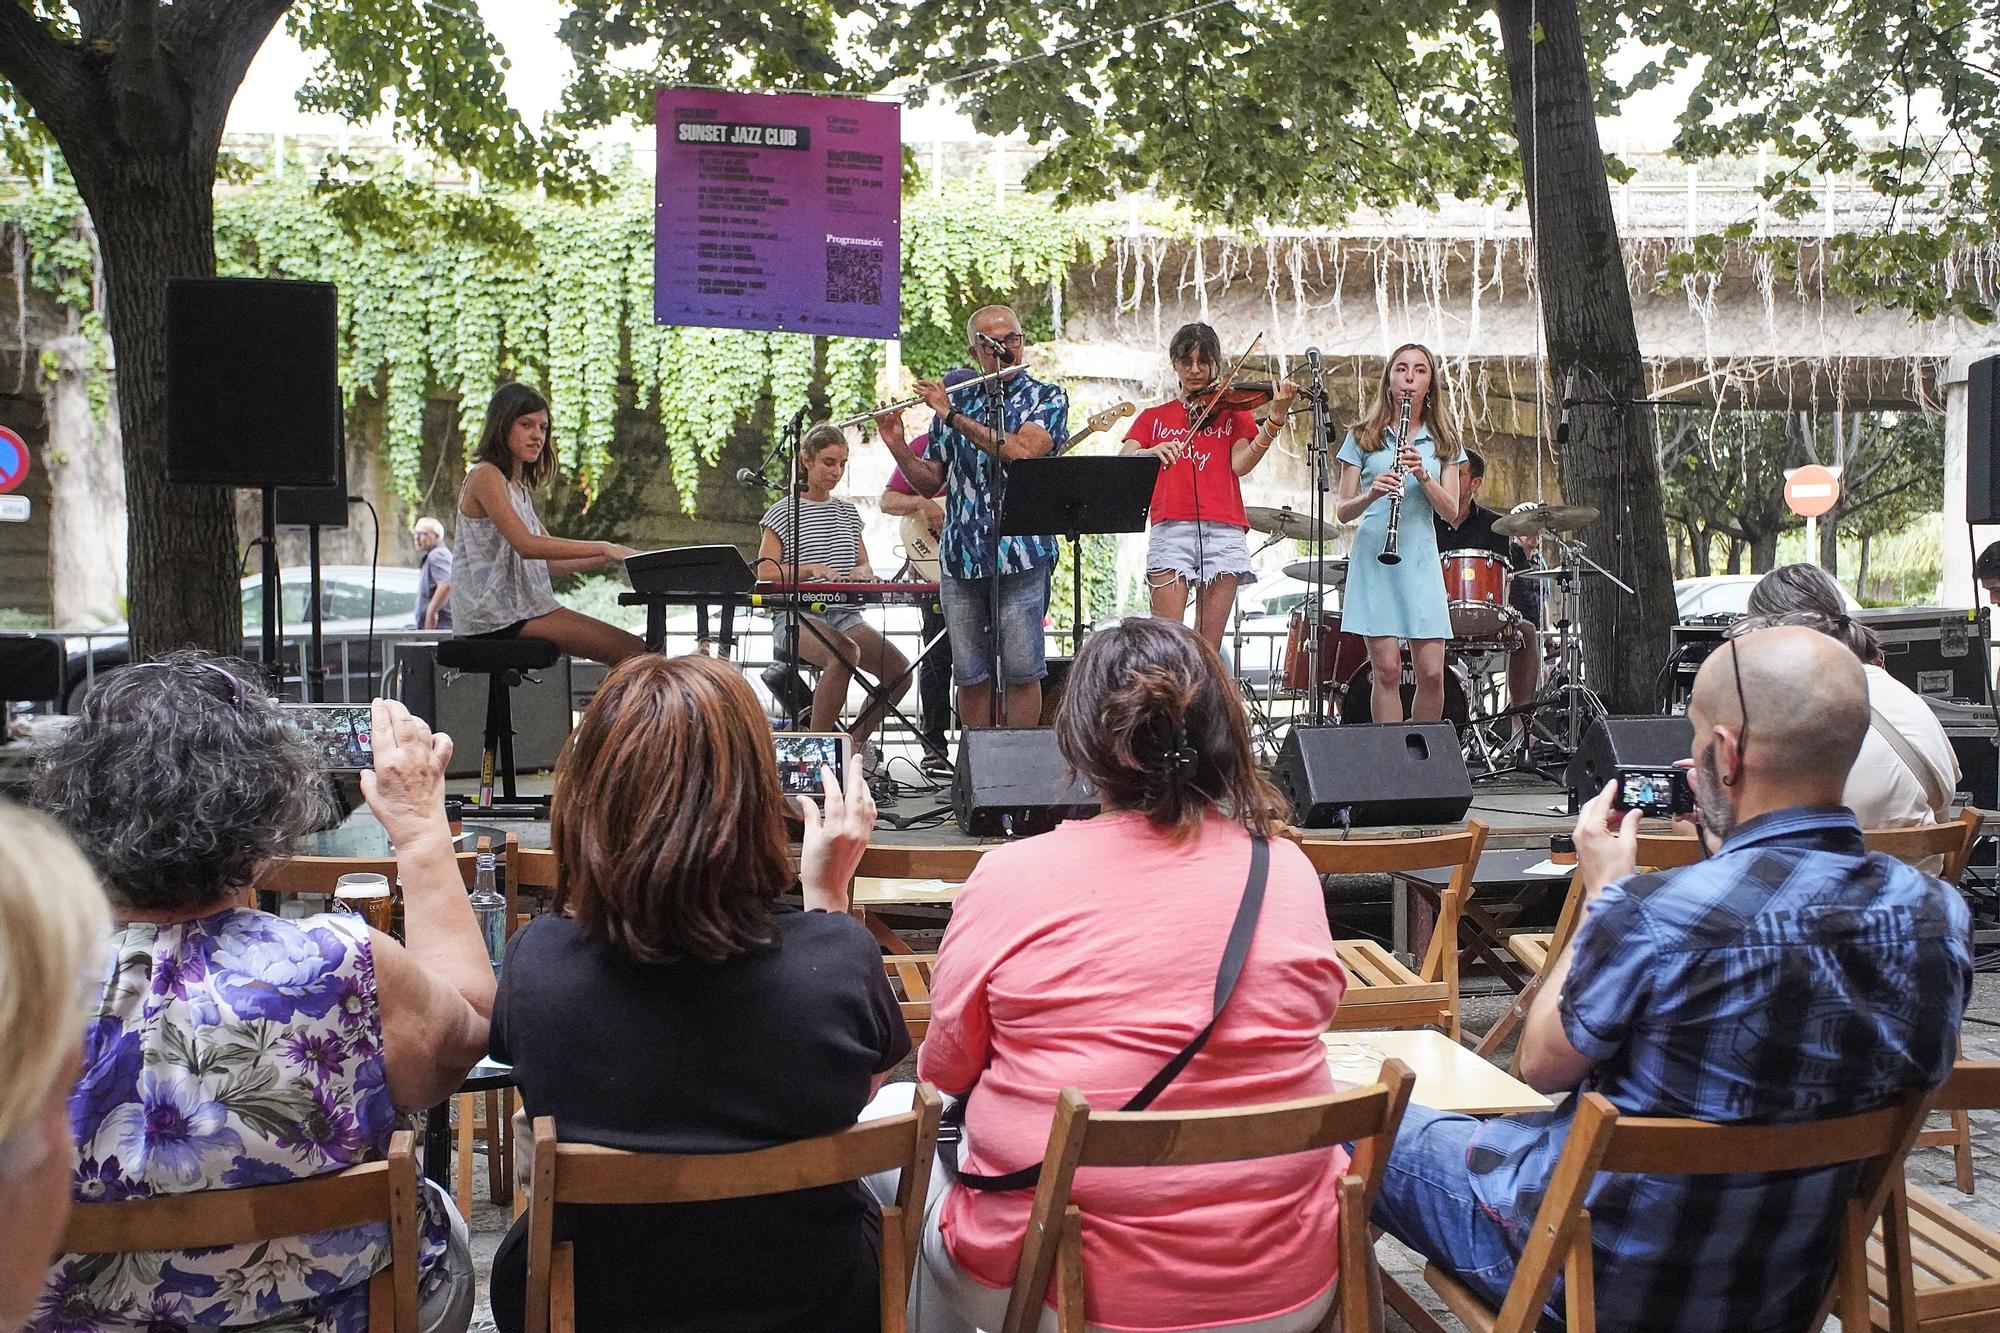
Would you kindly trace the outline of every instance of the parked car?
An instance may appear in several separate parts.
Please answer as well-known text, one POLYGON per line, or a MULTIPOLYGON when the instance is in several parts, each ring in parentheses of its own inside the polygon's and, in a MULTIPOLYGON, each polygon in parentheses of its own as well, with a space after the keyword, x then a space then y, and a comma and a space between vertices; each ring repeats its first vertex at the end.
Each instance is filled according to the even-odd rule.
MULTIPOLYGON (((1684 622, 1697 617, 1715 615, 1741 616, 1747 613, 1747 604, 1751 591, 1760 580, 1762 575, 1733 575, 1725 574, 1678 579, 1674 585, 1679 620, 1684 622)), ((1849 613, 1861 610, 1860 604, 1842 587, 1840 594, 1849 613)))
MULTIPOLYGON (((414 628, 419 570, 397 566, 333 565, 321 567, 322 630, 328 636, 363 637, 370 632, 371 591, 374 633, 414 628)), ((128 626, 122 624, 68 637, 63 712, 74 713, 93 677, 129 664, 128 626)), ((309 567, 299 566, 280 569, 280 633, 288 643, 287 658, 294 672, 309 631, 307 608, 311 579, 309 567)), ((242 579, 243 655, 250 660, 260 660, 264 593, 261 575, 242 579)), ((372 691, 362 677, 375 674, 384 655, 379 641, 371 655, 365 647, 347 656, 346 667, 357 683, 352 697, 365 698, 372 691)), ((343 697, 342 654, 330 648, 324 665, 329 672, 328 695, 335 700, 343 697)))

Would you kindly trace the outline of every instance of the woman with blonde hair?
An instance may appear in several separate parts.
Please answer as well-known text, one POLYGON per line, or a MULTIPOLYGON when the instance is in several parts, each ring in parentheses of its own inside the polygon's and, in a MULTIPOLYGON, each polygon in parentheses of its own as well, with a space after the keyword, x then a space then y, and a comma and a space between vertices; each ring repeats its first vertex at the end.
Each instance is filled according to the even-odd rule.
POLYGON ((1343 599, 1341 628, 1367 640, 1372 682, 1372 722, 1403 721, 1400 643, 1407 641, 1417 683, 1409 717, 1430 722, 1443 717, 1445 644, 1452 630, 1439 563, 1434 518, 1456 522, 1461 510, 1463 449, 1431 351, 1413 342, 1399 347, 1387 362, 1369 415, 1347 435, 1336 457, 1341 465, 1337 517, 1343 524, 1361 520, 1352 547, 1343 599), (1401 495, 1403 511, 1398 526, 1399 563, 1383 564, 1390 496, 1401 495), (1410 411, 1406 436, 1399 439, 1396 428, 1405 403, 1410 411))
POLYGON ((11 805, 0 805, 0 1252, 9 1258, 0 1268, 0 1333, 12 1333, 29 1319, 69 1211, 72 1147, 66 1105, 82 1059, 85 971, 97 961, 108 925, 107 904, 94 874, 62 831, 46 818, 11 805))

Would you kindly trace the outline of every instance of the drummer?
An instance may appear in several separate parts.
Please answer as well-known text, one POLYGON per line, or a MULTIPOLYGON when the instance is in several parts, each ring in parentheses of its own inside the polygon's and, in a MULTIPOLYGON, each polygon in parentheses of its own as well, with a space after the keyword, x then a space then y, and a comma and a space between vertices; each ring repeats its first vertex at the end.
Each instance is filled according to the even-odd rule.
POLYGON ((1251 413, 1205 407, 1197 395, 1215 382, 1222 369, 1219 336, 1208 323, 1184 324, 1171 338, 1168 353, 1180 395, 1140 413, 1127 432, 1121 455, 1153 455, 1160 463, 1151 505, 1147 573, 1153 615, 1183 621, 1189 601, 1194 602, 1197 632, 1218 653, 1237 587, 1255 582, 1245 535, 1248 527, 1239 479, 1266 457, 1297 387, 1287 381, 1276 388, 1273 416, 1260 427, 1251 413), (1203 427, 1191 436, 1191 428, 1198 417, 1203 427))
MULTIPOLYGON (((1448 523, 1441 514, 1435 518, 1439 551, 1472 550, 1486 551, 1501 557, 1515 573, 1539 567, 1539 535, 1528 534, 1512 540, 1493 531, 1500 513, 1479 503, 1486 471, 1483 455, 1467 447, 1464 478, 1466 488, 1463 511, 1456 525, 1448 523)), ((1522 616, 1524 634, 1508 653, 1508 692, 1510 708, 1519 708, 1532 701, 1538 686, 1542 662, 1540 639, 1544 591, 1541 579, 1510 577, 1508 603, 1522 616)), ((1526 718, 1516 716, 1515 731, 1523 730, 1526 718)), ((1536 507, 1530 502, 1523 502, 1513 512, 1536 507)))

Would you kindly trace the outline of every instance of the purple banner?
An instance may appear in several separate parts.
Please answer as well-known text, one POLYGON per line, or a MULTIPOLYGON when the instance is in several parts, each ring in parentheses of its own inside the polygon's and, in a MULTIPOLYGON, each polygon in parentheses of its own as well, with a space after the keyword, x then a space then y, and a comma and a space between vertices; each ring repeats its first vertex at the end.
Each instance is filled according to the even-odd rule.
POLYGON ((655 320, 661 324, 895 339, 900 326, 901 107, 895 103, 819 96, 750 94, 693 89, 662 89, 657 96, 656 246, 655 320))

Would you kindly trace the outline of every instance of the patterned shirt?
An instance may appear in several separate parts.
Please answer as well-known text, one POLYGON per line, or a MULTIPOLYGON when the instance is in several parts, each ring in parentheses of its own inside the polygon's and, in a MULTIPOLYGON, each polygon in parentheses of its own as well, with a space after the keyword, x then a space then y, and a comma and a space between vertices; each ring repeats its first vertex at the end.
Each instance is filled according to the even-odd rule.
MULTIPOLYGON (((1598 1091, 1627 1113, 1734 1122, 1794 1123, 1858 1113, 1906 1092, 1938 1086, 1950 1071, 1971 983, 1970 916, 1955 889, 1885 855, 1867 852, 1856 820, 1845 807, 1800 807, 1760 815, 1733 831, 1716 857, 1676 871, 1636 875, 1610 885, 1592 902, 1579 931, 1559 1011, 1568 1040, 1596 1065, 1578 1092, 1598 1091)), ((1843 1204, 1857 1177, 1852 1166, 1782 1175, 1599 1176, 1590 1193, 1599 1323, 1606 1329, 1755 1331, 1804 1328, 1828 1287, 1843 1204)), ((1574 1096, 1551 1112, 1489 1121, 1475 1138, 1467 1159, 1475 1194, 1520 1253, 1553 1172, 1578 1100, 1574 1096)), ((1561 1310, 1560 1283, 1549 1308, 1561 1310)))
POLYGON ((789 568, 795 554, 800 564, 824 564, 843 578, 858 566, 864 528, 855 505, 836 496, 820 502, 803 495, 798 498, 799 522, 804 535, 795 553, 791 539, 792 500, 787 496, 770 505, 760 521, 761 526, 775 534, 783 547, 784 574, 770 575, 766 566, 760 577, 789 578, 789 568))
MULTIPOLYGON (((244 909, 227 909, 186 923, 120 925, 108 940, 101 990, 85 1035, 84 1070, 68 1105, 79 1159, 72 1190, 78 1202, 93 1203, 287 1182, 384 1157, 396 1123, 384 1068, 382 1027, 369 937, 359 917, 335 914, 292 920, 244 909)), ((293 1333, 361 1333, 367 1326, 367 1282, 387 1258, 386 1223, 248 1245, 108 1257, 65 1255, 49 1271, 31 1333, 156 1333, 194 1326, 293 1333)), ((442 1281, 447 1224, 431 1190, 420 1190, 420 1289, 442 1281)))
MULTIPOLYGON (((943 496, 946 516, 941 543, 942 569, 960 579, 984 578, 992 573, 992 548, 996 512, 993 472, 1000 465, 955 426, 938 423, 930 430, 932 455, 948 468, 943 496)), ((1065 391, 1024 371, 1004 381, 1004 428, 1011 433, 1033 422, 1051 435, 1058 454, 1067 442, 1068 401, 1065 391)), ((1002 537, 1000 544, 1000 573, 1019 573, 1055 561, 1058 547, 1054 535, 1002 537)), ((992 383, 957 395, 953 400, 961 415, 984 423, 990 420, 992 383)))

